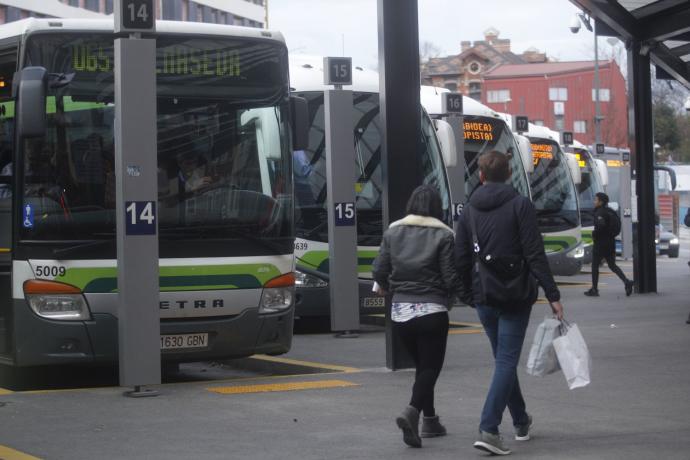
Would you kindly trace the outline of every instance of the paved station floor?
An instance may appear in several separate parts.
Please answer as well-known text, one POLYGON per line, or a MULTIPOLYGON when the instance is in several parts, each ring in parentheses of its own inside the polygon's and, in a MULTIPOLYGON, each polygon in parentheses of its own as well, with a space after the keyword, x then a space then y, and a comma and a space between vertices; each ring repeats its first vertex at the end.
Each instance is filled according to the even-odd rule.
MULTIPOLYGON (((258 357, 236 365, 198 364, 181 367, 185 377, 159 387, 160 397, 136 399, 122 397, 122 388, 113 386, 60 390, 18 391, 0 389, 0 459, 279 459, 472 459, 487 456, 471 447, 492 368, 489 344, 471 308, 457 308, 450 315, 459 327, 451 329, 445 366, 437 386, 436 407, 449 432, 447 437, 425 440, 423 449, 406 448, 393 419, 408 402, 413 374, 410 370, 391 372, 385 368, 384 335, 380 327, 366 326, 357 339, 336 339, 329 332, 296 335, 291 353, 277 358, 258 357)), ((582 296, 590 281, 587 273, 561 280, 567 320, 579 324, 593 357, 592 383, 586 388, 569 391, 561 373, 538 379, 524 374, 524 364, 534 330, 549 307, 542 303, 534 307, 519 373, 529 412, 534 416, 533 439, 528 442, 515 442, 508 413, 501 428, 516 459, 690 459, 690 325, 684 323, 690 312, 690 273, 687 250, 682 250, 680 259, 658 258, 659 294, 625 297, 622 284, 612 275, 602 275, 599 299, 582 296)), ((631 274, 631 263, 621 262, 623 270, 631 274)))

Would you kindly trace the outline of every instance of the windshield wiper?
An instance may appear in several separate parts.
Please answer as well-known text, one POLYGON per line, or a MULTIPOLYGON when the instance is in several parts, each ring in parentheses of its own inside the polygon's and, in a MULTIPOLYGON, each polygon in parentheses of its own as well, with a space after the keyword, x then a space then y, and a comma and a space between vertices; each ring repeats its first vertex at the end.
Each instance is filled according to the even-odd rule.
POLYGON ((265 238, 255 236, 247 232, 243 232, 230 227, 215 225, 217 226, 206 226, 201 228, 191 227, 166 227, 159 230, 160 235, 159 239, 167 240, 183 237, 188 237, 192 236, 198 239, 208 239, 209 230, 216 230, 220 229, 227 234, 254 242, 279 254, 283 253, 285 248, 265 238))
POLYGON ((98 240, 93 240, 84 242, 74 245, 62 248, 57 248, 52 251, 53 255, 58 258, 62 258, 62 256, 84 249, 90 248, 94 248, 103 246, 111 244, 115 244, 115 239, 100 239, 98 240))
POLYGON ((565 216, 561 214, 557 214, 561 211, 550 210, 550 211, 543 210, 545 211, 537 211, 538 218, 550 219, 554 218, 559 219, 572 226, 577 226, 577 221, 565 216))

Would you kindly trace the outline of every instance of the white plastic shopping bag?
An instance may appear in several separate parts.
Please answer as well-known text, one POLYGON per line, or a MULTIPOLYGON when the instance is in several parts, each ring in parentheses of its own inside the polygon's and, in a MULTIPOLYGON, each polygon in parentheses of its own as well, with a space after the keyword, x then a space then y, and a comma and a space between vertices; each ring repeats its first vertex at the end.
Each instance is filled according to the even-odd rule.
POLYGON ((553 340, 553 344, 558 360, 568 384, 569 389, 573 389, 585 386, 590 383, 590 378, 591 358, 587 346, 579 329, 575 323, 571 325, 564 321, 562 327, 564 330, 561 336, 553 340))
POLYGON ((534 376, 542 376, 557 372, 560 368, 558 360, 553 344, 554 339, 560 336, 559 327, 561 324, 559 320, 554 318, 546 318, 537 328, 527 362, 527 373, 534 376))

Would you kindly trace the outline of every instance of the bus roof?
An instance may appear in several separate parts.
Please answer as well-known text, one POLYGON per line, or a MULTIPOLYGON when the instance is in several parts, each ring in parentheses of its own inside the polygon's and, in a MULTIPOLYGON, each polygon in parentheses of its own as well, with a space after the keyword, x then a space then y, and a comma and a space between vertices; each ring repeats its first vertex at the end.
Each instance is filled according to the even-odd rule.
MULTIPOLYGON (((442 113, 441 104, 442 93, 450 92, 445 88, 423 85, 421 88, 421 102, 430 115, 439 115, 442 113)), ((463 95, 463 114, 477 116, 482 116, 504 120, 499 113, 469 97, 463 95)))
MULTIPOLYGON (((323 61, 323 57, 303 55, 289 55, 290 71, 290 79, 291 89, 298 92, 305 91, 323 91, 327 89, 333 89, 333 87, 324 84, 323 61)), ((352 91, 378 93, 379 91, 379 76, 377 72, 365 69, 359 66, 353 66, 353 84, 344 88, 352 91)))
POLYGON ((558 132, 554 131, 549 128, 545 126, 536 125, 532 123, 529 123, 529 131, 525 134, 529 137, 532 137, 544 139, 551 140, 555 142, 560 145, 560 136, 558 132))
MULTIPOLYGON (((41 31, 68 32, 114 32, 114 19, 66 19, 56 18, 46 19, 28 18, 0 26, 0 40, 29 34, 41 31)), ((156 33, 169 33, 215 35, 227 37, 241 37, 271 39, 284 44, 285 41, 281 32, 247 27, 192 22, 174 21, 166 21, 158 20, 156 24, 156 33)))

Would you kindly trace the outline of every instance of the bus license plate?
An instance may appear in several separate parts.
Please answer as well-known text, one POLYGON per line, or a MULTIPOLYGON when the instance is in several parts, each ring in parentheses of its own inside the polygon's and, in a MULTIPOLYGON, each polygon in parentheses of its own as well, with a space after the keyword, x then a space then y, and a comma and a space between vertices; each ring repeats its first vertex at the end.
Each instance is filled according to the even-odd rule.
POLYGON ((370 308, 385 307, 385 297, 366 297, 362 299, 362 306, 365 308, 370 308))
POLYGON ((161 343, 161 350, 196 348, 203 348, 208 346, 208 333, 196 333, 194 334, 161 335, 160 339, 161 343))

